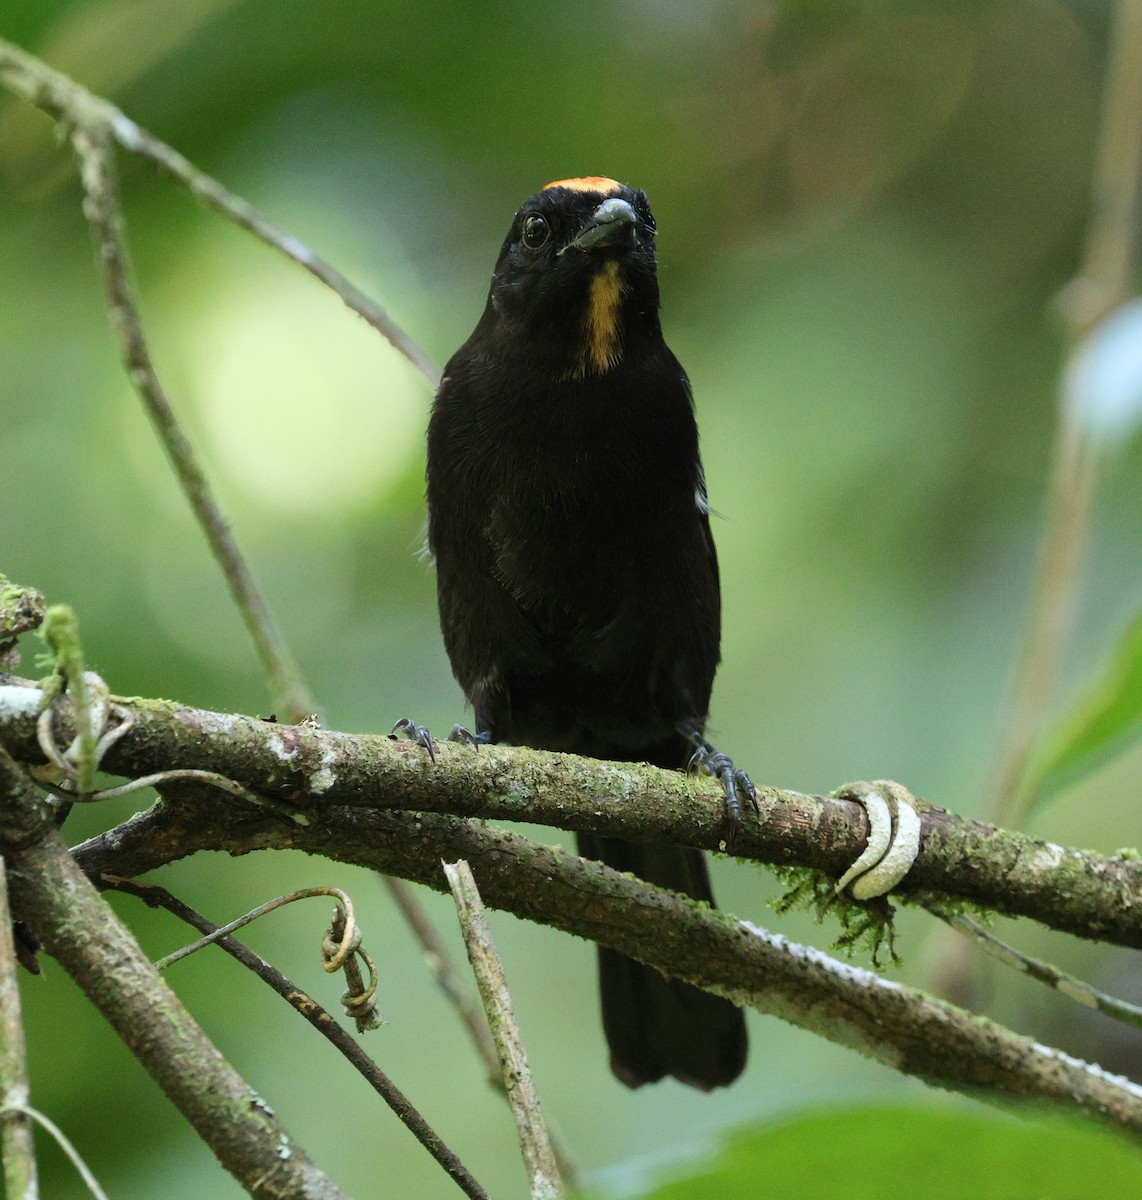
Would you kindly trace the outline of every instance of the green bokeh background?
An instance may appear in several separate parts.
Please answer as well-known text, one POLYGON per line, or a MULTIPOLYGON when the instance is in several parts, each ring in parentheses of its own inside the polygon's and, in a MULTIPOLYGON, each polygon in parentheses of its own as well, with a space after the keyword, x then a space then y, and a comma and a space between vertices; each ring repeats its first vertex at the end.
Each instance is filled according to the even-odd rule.
MULTIPOLYGON (((442 363, 476 322, 498 244, 518 203, 550 178, 603 173, 647 189, 658 217, 665 332, 694 383, 723 576, 725 642, 710 720, 718 741, 761 781, 818 792, 855 778, 895 777, 938 805, 979 812, 1031 577, 1055 416, 1062 331, 1056 298, 1080 262, 1107 39, 1107 4, 1012 0, 978 3, 484 3, 264 0, 5 0, 0 32, 98 92, 289 229, 372 294, 442 363)), ((309 277, 208 213, 142 163, 123 162, 123 188, 145 319, 160 371, 331 728, 381 731, 406 712, 442 731, 464 714, 437 632, 432 571, 421 561, 423 436, 430 392, 418 374, 309 277)), ((89 660, 119 693, 166 696, 213 708, 265 713, 271 701, 245 634, 115 355, 70 161, 43 114, 0 97, 0 571, 77 608, 89 660)), ((698 1154, 728 1128, 827 1104, 934 1101, 921 1086, 775 1021, 754 1018, 752 1066, 733 1090, 706 1097, 669 1084, 631 1095, 609 1077, 597 1022, 591 947, 496 914, 494 925, 543 1101, 597 1187, 628 1189, 698 1154)), ((381 971, 386 1028, 370 1037, 372 1053, 497 1197, 526 1194, 511 1127, 378 883, 368 874, 297 856, 205 857, 164 871, 159 880, 221 922, 284 890, 328 881, 351 889, 381 971)), ((456 1195, 368 1090, 276 1001, 219 954, 175 966, 170 981, 285 1124, 352 1195, 456 1195)), ((49 959, 42 978, 24 980, 34 1102, 68 1131, 113 1196, 237 1196, 239 1192, 49 959)), ((1142 456, 1136 443, 1108 465, 1099 495, 1062 701, 1090 672, 1142 597, 1142 456)), ((1017 1029, 1119 1070, 1142 1069, 1142 1041, 1021 981, 984 969, 984 1010, 1017 1029)), ((1142 756, 1135 751, 1033 815, 1034 832, 1105 852, 1140 841, 1142 756)), ((339 989, 317 967, 324 908, 293 908, 256 928, 249 941, 332 1007, 339 989)), ((1000 932, 1105 986, 1141 1000, 1136 957, 1004 924, 1000 932)), ((926 984, 952 944, 931 922, 903 914, 899 978, 926 984)), ((767 873, 720 861, 714 883, 724 907, 773 925, 767 873)), ((184 940, 171 920, 113 900, 156 956, 184 940)), ((58 1154, 41 1143, 46 1196, 82 1194, 58 1154)), ((787 935, 825 945, 836 929, 796 916, 779 919, 787 935)), ((75 840, 116 818, 101 807, 68 825, 75 840)), ((455 945, 448 903, 424 898, 455 945)))

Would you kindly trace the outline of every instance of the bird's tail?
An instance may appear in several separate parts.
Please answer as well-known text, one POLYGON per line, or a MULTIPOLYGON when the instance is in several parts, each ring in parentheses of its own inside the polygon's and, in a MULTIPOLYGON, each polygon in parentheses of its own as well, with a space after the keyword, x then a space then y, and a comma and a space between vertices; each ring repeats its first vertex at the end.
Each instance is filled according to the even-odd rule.
MULTIPOLYGON (((669 1075, 702 1091, 730 1084, 743 1070, 748 1048, 743 1012, 730 1002, 663 974, 601 945, 598 950, 602 1015, 612 1070, 619 1080, 633 1089, 669 1075)), ((578 834, 579 854, 625 872, 630 872, 655 885, 713 903, 704 855, 695 849, 659 844, 638 844, 591 834, 578 834)))

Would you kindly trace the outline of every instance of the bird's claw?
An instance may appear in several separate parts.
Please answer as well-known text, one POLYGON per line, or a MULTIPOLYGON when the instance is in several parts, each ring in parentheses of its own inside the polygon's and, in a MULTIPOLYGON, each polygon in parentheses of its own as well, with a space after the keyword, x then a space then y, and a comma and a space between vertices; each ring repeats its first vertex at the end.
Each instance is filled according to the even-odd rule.
POLYGON ((697 747, 688 764, 688 772, 708 774, 720 782, 724 791, 724 814, 719 830, 719 840, 727 852, 731 851, 742 826, 743 796, 748 799, 755 813, 759 812, 755 785, 745 771, 736 767, 729 756, 717 750, 703 739, 697 747))
POLYGON ((412 719, 405 717, 398 720, 393 726, 392 733, 396 734, 398 730, 406 734, 409 740, 422 747, 427 751, 431 760, 435 763, 435 755, 432 737, 427 727, 415 723, 412 719))
POLYGON ((446 740, 450 742, 464 742, 476 751, 480 745, 488 744, 492 741, 490 731, 473 732, 464 725, 457 723, 453 727, 446 740))
MULTIPOLYGON (((410 740, 427 751, 431 760, 435 763, 434 741, 428 728, 417 724, 410 718, 405 717, 397 721, 392 730, 393 735, 399 731, 407 735, 410 740)), ((445 740, 452 743, 463 742, 475 749, 492 741, 492 734, 488 731, 473 732, 463 725, 456 723, 445 740)))

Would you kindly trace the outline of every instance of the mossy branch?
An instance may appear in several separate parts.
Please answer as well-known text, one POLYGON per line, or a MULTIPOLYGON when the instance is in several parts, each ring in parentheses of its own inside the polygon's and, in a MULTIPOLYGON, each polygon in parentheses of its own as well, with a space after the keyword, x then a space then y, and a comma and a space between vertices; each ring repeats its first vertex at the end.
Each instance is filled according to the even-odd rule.
MULTIPOLYGON (((74 850, 82 869, 130 876, 203 850, 299 849, 446 889, 440 860, 468 859, 488 904, 615 948, 676 976, 839 1042, 929 1083, 989 1098, 1046 1100, 1142 1135, 1142 1089, 922 993, 843 964, 734 917, 466 816, 499 817, 709 847, 715 845, 721 816, 720 790, 713 783, 658 769, 500 747, 441 747, 435 763, 418 746, 384 737, 346 735, 138 699, 122 702, 135 718, 132 728, 109 747, 102 769, 125 774, 206 763, 277 803, 254 806, 197 783, 165 784, 158 805, 74 850), (283 803, 308 814, 304 824, 281 815, 283 803)), ((981 896, 1005 912, 1033 908, 1038 920, 1085 935, 1138 945, 1138 906, 1120 902, 1123 895, 1139 896, 1139 861, 1103 858, 992 830, 929 808, 915 891, 981 896), (1091 881, 1079 908, 1102 915, 1079 921, 1053 893, 1073 878, 1091 881), (956 858, 975 844, 966 874, 957 875, 956 858)), ((746 857, 802 864, 837 873, 860 850, 865 834, 861 809, 844 801, 764 788, 759 819, 749 820, 740 845, 746 857)), ((41 760, 33 726, 41 690, 12 682, 0 686, 0 741, 27 763, 41 760)), ((67 707, 61 703, 58 736, 67 736, 67 707)), ((6 841, 20 842, 19 829, 8 829, 6 841)))
MULTIPOLYGON (((135 725, 109 748, 101 769, 131 777, 172 769, 214 770, 265 798, 301 811, 319 825, 332 809, 411 810, 536 823, 563 829, 717 849, 722 812, 720 788, 712 781, 640 764, 605 763, 575 756, 503 747, 437 746, 435 763, 418 746, 383 736, 351 735, 137 698, 117 701, 134 715, 135 725)), ((920 856, 894 897, 969 902, 1006 915, 1027 917, 1076 936, 1142 948, 1142 860, 1127 856, 1107 856, 1065 847, 924 806, 920 856)), ((734 848, 736 856, 776 865, 809 867, 838 877, 864 847, 868 829, 862 808, 851 801, 760 786, 758 817, 749 817, 734 848)), ((42 761, 35 734, 38 687, 0 686, 0 740, 25 762, 42 761)), ((167 860, 161 850, 153 861, 119 864, 119 874, 135 874, 167 860)), ((248 807, 217 795, 211 801, 238 815, 248 807)), ((71 735, 65 715, 56 734, 61 740, 71 735)))
POLYGON ((309 828, 246 806, 225 811, 214 796, 181 787, 149 811, 76 849, 77 861, 88 871, 143 870, 208 848, 240 855, 259 849, 296 849, 398 875, 443 891, 447 888, 440 861, 467 858, 489 905, 614 948, 670 974, 808 1030, 931 1084, 990 1100, 1047 1102, 1142 1136, 1142 1088, 1027 1039, 915 989, 890 982, 719 911, 555 848, 538 845, 516 834, 457 816, 330 805, 309 828))

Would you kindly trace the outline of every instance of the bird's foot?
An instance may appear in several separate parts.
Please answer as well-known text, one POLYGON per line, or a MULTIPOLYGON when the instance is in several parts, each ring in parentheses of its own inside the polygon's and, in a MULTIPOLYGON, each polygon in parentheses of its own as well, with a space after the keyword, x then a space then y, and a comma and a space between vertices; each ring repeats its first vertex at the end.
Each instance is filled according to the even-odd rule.
POLYGON ((719 831, 720 845, 730 853, 742 826, 743 800, 747 798, 755 813, 759 811, 755 786, 747 773, 734 765, 733 760, 706 740, 702 732, 693 726, 682 726, 682 732, 696 746, 688 765, 688 772, 711 775, 721 783, 724 793, 724 815, 719 831))
MULTIPOLYGON (((432 736, 427 727, 415 723, 412 719, 405 717, 397 721, 393 727, 392 733, 402 732, 408 736, 409 740, 422 747, 427 751, 431 760, 435 763, 435 751, 432 736)), ((491 743, 492 737, 489 731, 473 732, 461 724, 456 723, 445 740, 449 742, 464 742, 476 750, 480 745, 491 743)))
POLYGON ((477 750, 482 745, 490 744, 492 740, 492 733, 487 730, 474 732, 463 725, 458 723, 453 725, 452 729, 446 740, 450 742, 462 742, 477 750))
POLYGON ((425 749, 431 760, 435 763, 435 754, 432 736, 427 727, 415 723, 411 718, 403 717, 394 724, 391 733, 395 735, 399 731, 405 734, 409 740, 425 749))
POLYGON ((833 792, 834 797, 856 801, 865 810, 870 830, 866 848, 837 882, 834 891, 837 895, 847 887, 855 900, 867 900, 885 895, 901 882, 917 858, 920 846, 921 821, 913 796, 901 785, 889 780, 879 780, 871 783, 861 782, 847 784, 833 792))

